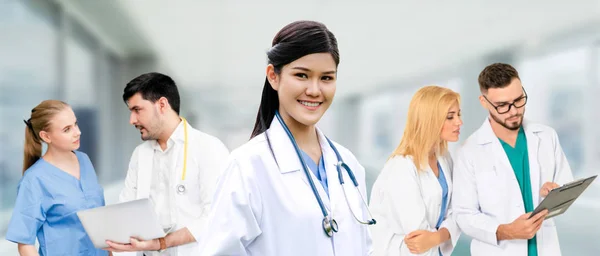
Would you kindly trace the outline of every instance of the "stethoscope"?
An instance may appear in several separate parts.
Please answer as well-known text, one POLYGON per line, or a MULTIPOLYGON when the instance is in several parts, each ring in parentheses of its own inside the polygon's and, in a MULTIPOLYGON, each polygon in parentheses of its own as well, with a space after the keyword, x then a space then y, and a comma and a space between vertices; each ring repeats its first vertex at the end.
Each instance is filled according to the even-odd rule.
MULTIPOLYGON (((338 177, 343 191, 346 202, 354 218, 361 224, 372 225, 376 223, 376 221, 372 216, 362 194, 360 192, 358 183, 352 171, 348 165, 344 163, 340 154, 332 142, 332 141, 325 137, 337 158, 336 168, 338 173, 338 177), (348 175, 352 181, 371 219, 367 221, 363 221, 358 218, 351 206, 347 196, 342 173, 342 169, 346 170, 348 175)), ((302 165, 305 174, 308 180, 314 195, 317 200, 324 217, 322 222, 323 228, 327 236, 332 237, 334 232, 338 232, 338 225, 334 218, 329 213, 326 209, 311 177, 306 164, 300 152, 300 150, 293 136, 285 123, 282 119, 278 111, 276 111, 275 115, 287 134, 294 147, 298 157, 302 165)))
POLYGON ((182 172, 181 183, 178 185, 176 187, 177 194, 181 195, 185 193, 186 192, 186 188, 184 184, 183 184, 185 180, 186 176, 187 162, 187 158, 188 138, 187 125, 187 121, 186 119, 182 117, 184 130, 184 151, 183 168, 182 172))
MULTIPOLYGON (((176 186, 176 190, 177 194, 181 195, 185 194, 186 190, 184 183, 186 177, 187 163, 187 158, 188 138, 187 125, 187 121, 185 118, 181 117, 182 121, 183 121, 184 137, 184 150, 183 163, 183 167, 181 179, 181 183, 176 186)), ((170 233, 175 227, 175 225, 172 225, 167 228, 163 227, 163 231, 166 233, 170 233)))

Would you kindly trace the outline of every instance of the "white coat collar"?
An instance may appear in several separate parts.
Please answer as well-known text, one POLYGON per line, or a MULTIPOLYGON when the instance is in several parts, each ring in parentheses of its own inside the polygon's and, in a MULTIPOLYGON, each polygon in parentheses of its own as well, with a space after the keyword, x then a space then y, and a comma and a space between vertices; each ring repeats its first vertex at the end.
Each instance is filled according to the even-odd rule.
MULTIPOLYGON (((499 139, 498 138, 493 131, 490 123, 490 119, 488 116, 484 121, 482 125, 477 131, 477 142, 481 145, 491 143, 499 139)), ((543 131, 543 127, 537 124, 531 123, 526 118, 523 122, 522 126, 526 134, 530 134, 537 133, 543 131)))
MULTIPOLYGON (((537 188, 541 187, 540 180, 540 167, 538 161, 539 144, 540 140, 537 133, 545 131, 542 125, 530 123, 529 121, 525 120, 523 122, 523 127, 527 140, 527 145, 530 168, 530 179, 532 188, 537 188)), ((488 116, 477 132, 477 142, 481 145, 490 144, 492 147, 493 155, 498 156, 495 160, 494 168, 501 170, 510 171, 510 176, 514 178, 514 173, 508 158, 503 149, 497 137, 492 130, 488 116)), ((532 198, 534 202, 539 202, 539 189, 532 189, 532 198)), ((519 191, 519 186, 515 178, 512 184, 514 191, 519 191)), ((521 203, 521 207, 525 208, 521 203)))
MULTIPOLYGON (((183 126, 184 124, 183 120, 181 120, 178 125, 169 138, 167 142, 167 150, 172 147, 174 143, 183 143, 185 139, 183 126)), ((151 140, 150 143, 151 148, 161 151, 160 146, 157 141, 158 140, 151 140)), ((188 122, 187 124, 188 134, 191 127, 188 122)))
MULTIPOLYGON (((170 138, 171 139, 177 142, 184 142, 185 138, 184 130, 183 126, 184 124, 183 120, 181 120, 178 125, 177 127, 172 134, 170 138)), ((189 136, 189 132, 191 129, 192 128, 189 122, 185 122, 188 132, 188 138, 189 136)))
MULTIPOLYGON (((291 141, 283 127, 276 117, 274 117, 269 128, 266 133, 268 135, 272 150, 281 173, 286 173, 300 170, 303 168, 299 158, 291 141)), ((329 145, 323 132, 318 127, 316 129, 324 159, 325 166, 333 165, 336 162, 331 162, 329 159, 335 158, 335 154, 329 145)))
MULTIPOLYGON (((151 173, 153 170, 153 159, 154 149, 161 149, 156 140, 147 141, 142 145, 148 145, 139 148, 138 154, 138 165, 137 194, 137 198, 148 198, 149 196, 151 185, 151 173)), ((169 139, 168 146, 170 149, 174 143, 184 143, 184 137, 183 121, 181 121, 169 139)), ((177 157, 180 149, 176 147, 173 155, 177 157)), ((188 137, 190 136, 190 130, 193 128, 187 123, 188 137)), ((173 169, 176 165, 177 161, 173 161, 173 169)), ((173 175, 175 178, 176 173, 174 171, 173 175)))
MULTIPOLYGON (((275 116, 270 127, 267 131, 271 145, 273 154, 282 174, 290 173, 303 170, 302 164, 298 155, 292 143, 280 122, 275 116)), ((338 160, 332 148, 329 144, 325 136, 321 130, 316 127, 316 131, 318 136, 327 177, 329 192, 329 196, 321 185, 315 187, 326 209, 330 212, 336 212, 336 209, 340 209, 340 205, 335 204, 331 206, 331 202, 343 202, 338 200, 342 195, 341 186, 335 186, 330 184, 339 184, 339 180, 336 172, 330 167, 334 167, 338 160)), ((303 174, 299 176, 307 186, 311 186, 309 180, 310 178, 315 183, 319 182, 313 172, 308 171, 308 176, 303 174)), ((343 221, 343 217, 338 215, 337 220, 339 222, 343 221)), ((346 181, 351 184, 350 180, 346 181)))

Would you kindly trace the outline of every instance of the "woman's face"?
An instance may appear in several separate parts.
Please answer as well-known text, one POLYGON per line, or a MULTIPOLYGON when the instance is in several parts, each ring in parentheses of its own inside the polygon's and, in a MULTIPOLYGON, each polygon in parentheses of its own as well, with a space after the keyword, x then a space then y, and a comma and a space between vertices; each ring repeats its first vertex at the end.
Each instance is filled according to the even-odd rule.
POLYGON ((461 118, 460 109, 458 104, 454 104, 448 111, 440 136, 442 140, 450 142, 455 142, 459 140, 460 131, 460 127, 461 127, 463 123, 461 118))
POLYGON ((320 119, 332 103, 336 89, 336 79, 337 67, 335 61, 330 53, 317 53, 304 56, 282 67, 281 74, 276 74, 272 65, 267 66, 267 76, 273 89, 278 92, 279 104, 279 111, 287 125, 314 126, 320 119))
POLYGON ((49 146, 62 151, 72 151, 77 150, 80 146, 80 137, 81 133, 77 123, 77 120, 74 113, 70 107, 66 107, 55 115, 54 115, 50 121, 49 126, 46 131, 41 131, 39 135, 49 146))

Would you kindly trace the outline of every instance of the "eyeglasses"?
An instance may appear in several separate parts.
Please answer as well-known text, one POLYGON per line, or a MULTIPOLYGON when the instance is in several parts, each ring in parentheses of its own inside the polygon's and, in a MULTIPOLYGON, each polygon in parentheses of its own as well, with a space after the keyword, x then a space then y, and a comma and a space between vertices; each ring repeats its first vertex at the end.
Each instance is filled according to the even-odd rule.
POLYGON ((494 105, 485 95, 482 95, 490 105, 492 105, 498 113, 499 114, 503 114, 508 113, 513 105, 516 108, 520 108, 526 105, 528 96, 524 88, 522 88, 523 90, 524 95, 513 102, 511 103, 502 103, 498 105, 494 105))

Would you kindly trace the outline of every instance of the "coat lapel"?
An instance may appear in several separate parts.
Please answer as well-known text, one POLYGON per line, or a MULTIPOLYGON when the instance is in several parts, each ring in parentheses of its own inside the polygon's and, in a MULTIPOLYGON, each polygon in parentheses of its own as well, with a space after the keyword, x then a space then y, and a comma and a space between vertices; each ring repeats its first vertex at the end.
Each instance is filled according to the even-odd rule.
MULTIPOLYGON (((304 172, 300 159, 301 155, 295 149, 290 139, 278 119, 274 118, 267 132, 273 151, 274 156, 279 167, 280 172, 283 174, 292 174, 297 175, 312 191, 308 178, 312 179, 316 189, 323 203, 327 209, 331 209, 329 198, 323 187, 310 169, 306 166, 309 175, 307 176, 304 172)), ((329 174, 328 158, 327 154, 323 148, 323 142, 320 141, 323 152, 328 180, 328 184, 332 184, 329 180, 330 175, 329 174)))
MULTIPOLYGON (((480 145, 485 145, 486 151, 489 150, 490 154, 494 159, 492 170, 498 178, 504 177, 510 180, 506 183, 510 190, 505 192, 512 196, 521 197, 520 187, 517 180, 507 155, 498 138, 493 131, 488 117, 484 122, 484 123, 478 131, 478 141, 480 145)), ((523 201, 519 200, 521 206, 524 212, 525 208, 523 201)))
MULTIPOLYGON (((320 129, 317 128, 317 132, 324 162, 324 165, 326 173, 328 189, 329 195, 327 195, 321 185, 320 193, 322 198, 324 194, 325 195, 328 207, 330 207, 330 211, 333 212, 339 208, 339 204, 340 200, 338 199, 342 191, 338 190, 342 188, 337 184, 340 184, 338 176, 337 165, 338 160, 336 156, 327 139, 320 129), (337 202, 334 204, 330 206, 330 202, 337 202)), ((350 182, 347 177, 345 179, 346 182, 350 182)))
POLYGON ((541 178, 541 169, 538 161, 539 157, 538 158, 540 140, 537 134, 540 130, 534 125, 529 125, 525 121, 523 127, 526 135, 529 165, 532 194, 532 198, 534 203, 534 207, 538 205, 540 195, 539 194, 539 190, 542 184, 540 184, 541 178))
POLYGON ((138 160, 137 167, 138 165, 137 176, 137 199, 148 198, 151 184, 152 173, 153 169, 153 150, 150 143, 146 142, 140 149, 138 152, 138 160))
POLYGON ((188 178, 192 176, 188 172, 190 169, 190 163, 192 163, 191 158, 194 155, 189 153, 190 147, 189 143, 190 131, 193 128, 187 123, 182 120, 178 126, 174 131, 171 137, 173 140, 171 156, 172 161, 169 166, 170 168, 169 170, 171 175, 170 180, 171 181, 170 185, 171 189, 175 189, 178 185, 182 184, 187 186, 188 178), (188 150, 186 160, 187 161, 186 166, 186 175, 187 176, 183 177, 183 169, 185 137, 183 125, 187 125, 188 137, 188 150))

